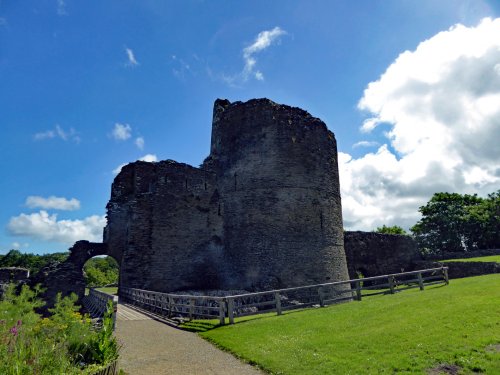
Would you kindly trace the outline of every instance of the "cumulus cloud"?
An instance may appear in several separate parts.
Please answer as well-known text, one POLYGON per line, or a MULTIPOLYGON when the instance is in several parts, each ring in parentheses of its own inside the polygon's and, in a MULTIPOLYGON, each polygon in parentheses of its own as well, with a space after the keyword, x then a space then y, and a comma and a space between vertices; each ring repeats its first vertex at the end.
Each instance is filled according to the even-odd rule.
POLYGON ((143 150, 145 142, 144 138, 142 137, 137 137, 135 141, 136 146, 141 150, 143 150))
POLYGON ((26 200, 25 205, 30 208, 54 209, 59 210, 76 210, 80 209, 80 201, 74 198, 69 199, 69 200, 63 197, 49 196, 51 197, 46 198, 39 196, 28 196, 26 200))
POLYGON ((371 115, 360 128, 365 132, 376 132, 379 124, 383 123, 390 128, 385 134, 388 143, 356 160, 346 153, 339 153, 339 163, 345 222, 347 228, 370 230, 381 224, 410 226, 418 220, 418 207, 426 203, 435 192, 445 191, 465 193, 477 193, 484 195, 500 188, 500 148, 497 143, 500 138, 500 77, 498 65, 500 60, 500 19, 484 19, 476 27, 468 27, 458 24, 420 43, 414 51, 405 51, 391 64, 378 80, 369 84, 357 106, 371 115))
POLYGON ((57 220, 57 214, 50 215, 46 211, 42 210, 36 213, 28 214, 23 213, 18 216, 11 218, 7 226, 7 230, 11 235, 28 237, 37 240, 55 242, 61 243, 69 245, 79 240, 85 240, 97 242, 102 240, 102 234, 103 228, 106 224, 106 220, 105 216, 94 215, 81 220, 57 220))
POLYGON ((253 43, 243 49, 243 56, 245 63, 243 71, 243 79, 246 80, 252 75, 258 80, 263 80, 264 78, 263 74, 258 70, 254 70, 257 62, 255 55, 260 52, 272 45, 275 42, 279 40, 279 37, 287 33, 279 27, 276 27, 271 30, 268 30, 260 32, 253 43))
POLYGON ((129 124, 125 124, 115 123, 111 136, 116 140, 123 141, 129 139, 131 136, 131 132, 132 128, 129 124))
POLYGON ((139 65, 139 63, 136 59, 134 53, 132 49, 126 47, 125 50, 127 56, 128 62, 127 60, 126 66, 134 67, 135 66, 139 65))
POLYGON ((65 131, 60 125, 56 124, 55 128, 34 134, 34 140, 39 141, 57 138, 66 141, 70 140, 79 143, 81 139, 75 129, 71 128, 69 131, 65 131))
MULTIPOLYGON (((150 162, 157 162, 158 160, 157 156, 154 154, 147 154, 136 160, 150 162)), ((125 165, 129 164, 127 163, 123 163, 113 170, 113 174, 117 175, 125 165)))

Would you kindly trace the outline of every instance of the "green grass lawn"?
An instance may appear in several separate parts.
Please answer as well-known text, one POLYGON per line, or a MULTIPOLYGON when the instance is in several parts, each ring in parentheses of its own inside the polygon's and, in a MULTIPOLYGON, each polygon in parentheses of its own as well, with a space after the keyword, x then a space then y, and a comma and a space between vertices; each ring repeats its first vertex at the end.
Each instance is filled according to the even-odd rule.
POLYGON ((470 258, 464 258, 456 259, 442 260, 439 262, 495 262, 500 263, 500 255, 492 255, 494 256, 489 256, 470 258))
POLYGON ((477 277, 452 280, 448 286, 427 287, 425 291, 413 290, 322 308, 290 312, 280 316, 271 314, 249 317, 233 325, 222 326, 212 329, 216 323, 195 321, 191 324, 201 324, 202 337, 273 374, 351 374, 426 373, 428 369, 444 364, 461 366, 463 373, 479 372, 489 374, 500 374, 500 275, 488 275, 477 277))
POLYGON ((100 288, 96 288, 96 289, 105 293, 111 294, 113 295, 117 295, 118 291, 118 288, 116 287, 102 287, 100 288))

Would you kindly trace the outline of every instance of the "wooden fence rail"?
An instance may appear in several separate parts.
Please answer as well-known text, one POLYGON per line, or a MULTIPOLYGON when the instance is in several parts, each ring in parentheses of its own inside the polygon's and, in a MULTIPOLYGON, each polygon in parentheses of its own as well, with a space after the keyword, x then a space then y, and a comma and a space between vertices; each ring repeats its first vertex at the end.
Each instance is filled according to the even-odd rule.
POLYGON ((278 316, 284 311, 313 306, 323 307, 335 303, 352 300, 362 301, 362 298, 382 294, 393 294, 407 289, 418 288, 422 291, 425 286, 437 284, 448 284, 448 267, 435 268, 335 282, 236 295, 222 297, 185 295, 158 292, 121 287, 119 293, 122 299, 154 313, 169 317, 176 316, 184 316, 190 319, 199 318, 219 319, 221 325, 225 324, 225 318, 229 317, 229 323, 233 325, 235 317, 239 317, 275 311, 278 316))

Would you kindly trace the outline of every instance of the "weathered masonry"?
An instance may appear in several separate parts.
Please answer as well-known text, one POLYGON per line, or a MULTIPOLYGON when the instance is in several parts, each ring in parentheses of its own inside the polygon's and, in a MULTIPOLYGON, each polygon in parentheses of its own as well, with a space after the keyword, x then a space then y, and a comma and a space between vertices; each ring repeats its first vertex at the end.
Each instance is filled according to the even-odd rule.
POLYGON ((264 290, 349 279, 345 257, 337 160, 337 149, 334 135, 323 122, 300 109, 277 104, 267 99, 255 99, 244 103, 215 100, 210 154, 199 168, 169 160, 153 163, 139 161, 125 166, 113 183, 107 210, 108 224, 104 232, 104 242, 109 252, 120 263, 120 286, 165 292, 184 290, 231 289, 264 290))

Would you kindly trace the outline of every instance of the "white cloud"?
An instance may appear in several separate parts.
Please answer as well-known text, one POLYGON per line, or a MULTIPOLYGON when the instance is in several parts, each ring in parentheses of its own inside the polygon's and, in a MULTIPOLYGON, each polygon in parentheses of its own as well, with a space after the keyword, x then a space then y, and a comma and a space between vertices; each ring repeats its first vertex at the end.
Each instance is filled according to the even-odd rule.
POLYGON ((40 141, 50 139, 58 138, 64 141, 72 140, 76 143, 80 143, 81 139, 76 131, 72 127, 69 131, 65 131, 60 125, 56 124, 55 128, 42 132, 37 133, 33 136, 36 141, 40 141))
POLYGON ((126 66, 134 67, 135 66, 139 65, 139 63, 136 59, 134 53, 132 49, 126 47, 125 50, 127 56, 128 62, 127 60, 126 66))
MULTIPOLYGON (((281 36, 285 35, 288 33, 279 27, 274 27, 273 29, 260 32, 255 39, 253 43, 243 49, 244 66, 241 72, 237 74, 230 75, 222 73, 216 77, 220 79, 230 86, 236 86, 240 83, 248 81, 248 79, 252 77, 259 81, 264 81, 264 75, 261 71, 256 69, 257 61, 256 55, 269 47, 273 44, 279 42, 281 36)), ((209 76, 213 76, 213 74, 209 68, 208 71, 209 76)))
POLYGON ((29 247, 29 243, 24 243, 22 244, 16 241, 11 243, 11 249, 18 250, 20 250, 22 248, 27 248, 29 247))
POLYGON ((42 210, 38 213, 26 214, 23 213, 18 216, 11 218, 7 226, 7 230, 11 235, 28 237, 36 240, 56 242, 70 245, 79 240, 86 240, 95 242, 102 241, 102 234, 103 228, 106 224, 106 220, 105 216, 94 215, 81 220, 57 220, 57 214, 49 215, 46 211, 42 210))
POLYGON ((381 146, 377 151, 356 159, 347 154, 339 153, 339 163, 345 223, 347 228, 370 230, 382 224, 412 226, 419 218, 418 207, 426 203, 435 192, 444 191, 485 195, 500 188, 500 148, 497 143, 500 138, 500 77, 497 66, 500 60, 500 18, 494 20, 485 18, 477 27, 455 26, 419 44, 415 51, 405 51, 392 63, 378 80, 368 85, 358 105, 360 109, 369 113, 370 118, 364 122, 361 130, 365 132, 375 131, 378 124, 383 123, 390 128, 385 134, 389 143, 381 146))
POLYGON ((115 123, 114 128, 112 132, 112 137, 117 140, 123 141, 129 139, 131 136, 131 132, 132 128, 129 124, 125 124, 115 123))
POLYGON ((243 49, 243 56, 245 63, 242 74, 244 80, 246 80, 252 75, 258 80, 263 80, 264 78, 263 73, 259 71, 253 72, 257 62, 255 55, 260 52, 272 45, 275 42, 279 40, 279 37, 286 34, 284 30, 279 27, 276 27, 271 30, 268 30, 260 32, 253 43, 243 49))
MULTIPOLYGON (((154 154, 147 154, 136 160, 150 162, 157 162, 158 160, 157 156, 154 154)), ((113 174, 117 175, 125 165, 129 164, 127 163, 123 163, 113 170, 113 174)))
POLYGON ((137 137, 135 141, 136 146, 141 150, 143 150, 145 142, 144 138, 142 137, 137 137))
POLYGON ((66 8, 66 4, 64 0, 57 0, 57 13, 59 16, 63 16, 68 15, 66 8))
POLYGON ((375 141, 360 141, 352 145, 353 148, 364 147, 370 147, 379 146, 379 143, 375 141))
POLYGON ((49 196, 51 197, 45 198, 38 196, 28 196, 26 200, 25 205, 30 208, 54 209, 59 210, 76 210, 80 209, 80 201, 74 198, 70 199, 69 200, 63 197, 49 196))

